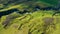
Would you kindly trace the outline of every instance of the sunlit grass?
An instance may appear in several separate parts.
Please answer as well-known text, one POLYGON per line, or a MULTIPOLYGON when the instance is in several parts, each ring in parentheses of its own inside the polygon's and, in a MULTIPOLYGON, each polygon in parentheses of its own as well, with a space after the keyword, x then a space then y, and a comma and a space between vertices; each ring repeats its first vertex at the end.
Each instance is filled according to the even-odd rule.
MULTIPOLYGON (((60 15, 56 16, 54 16, 52 17, 52 12, 54 11, 47 11, 49 12, 45 11, 43 12, 42 10, 34 12, 29 15, 30 14, 26 14, 24 15, 16 18, 9 22, 12 23, 11 25, 6 27, 6 29, 4 29, 2 24, 6 19, 7 16, 3 16, 1 19, 0 25, 1 23, 0 30, 0 34, 28 34, 29 29, 32 29, 29 31, 33 34, 39 34, 43 33, 44 29, 44 25, 43 27, 44 23, 43 19, 47 17, 52 18, 54 18, 54 20, 55 26, 54 24, 55 28, 54 30, 53 26, 52 28, 50 24, 50 26, 48 24, 47 28, 49 26, 49 30, 48 28, 45 33, 48 34, 60 34, 59 32, 60 30, 60 26, 59 28, 60 24, 59 26, 60 22, 59 20, 58 24, 57 21, 59 19, 60 21, 60 16, 60 15), (21 28, 19 30, 18 28, 21 26, 21 28), (33 29, 38 28, 35 30, 33 29), (23 24, 22 26, 20 25, 23 24), (55 18, 59 18, 57 19, 55 18), (38 31, 39 29, 39 33, 38 31), (34 26, 33 27, 33 25, 34 25, 34 26)), ((12 13, 11 15, 17 16, 18 15, 19 16, 19 14, 12 13)), ((48 21, 48 23, 49 23, 49 22, 48 21)))

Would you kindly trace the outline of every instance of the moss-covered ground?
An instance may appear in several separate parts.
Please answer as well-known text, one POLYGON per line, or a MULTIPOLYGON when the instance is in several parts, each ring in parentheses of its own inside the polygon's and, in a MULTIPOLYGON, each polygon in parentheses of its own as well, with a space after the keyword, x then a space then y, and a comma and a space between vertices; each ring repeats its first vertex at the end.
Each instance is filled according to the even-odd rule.
MULTIPOLYGON (((9 14, 8 15, 3 15, 1 16, 1 13, 0 16, 1 16, 0 18, 0 34, 60 34, 60 13, 57 13, 57 14, 53 15, 57 11, 51 9, 51 10, 37 10, 37 11, 34 11, 34 8, 37 5, 40 6, 41 8, 48 7, 48 6, 54 6, 55 7, 57 4, 59 0, 38 0, 36 1, 36 0, 33 0, 34 2, 22 2, 22 3, 19 3, 15 1, 15 2, 13 2, 14 0, 12 2, 11 4, 8 3, 4 5, 4 2, 1 1, 2 3, 0 3, 0 8, 2 8, 0 9, 0 13, 2 12, 5 12, 12 9, 18 9, 19 11, 16 12, 16 11, 9 14), (23 14, 21 14, 17 12, 23 12, 24 11, 24 9, 26 9, 31 12, 30 13, 27 12, 23 14), (17 3, 15 4, 15 3, 17 3)), ((6 2, 9 2, 6 0, 6 2)), ((3 13, 6 14, 6 13, 3 13)), ((21 0, 20 1, 21 1, 21 0)), ((24 0, 23 0, 24 1, 24 0)), ((8 12, 7 12, 8 13, 8 12)))
POLYGON ((57 14, 54 16, 52 16, 53 12, 52 10, 47 11, 45 10, 46 11, 40 10, 39 11, 31 13, 32 14, 27 14, 21 15, 15 12, 11 14, 4 16, 3 15, 1 19, 0 20, 0 34, 60 34, 60 31, 59 33, 60 29, 60 15, 58 14, 57 14), (5 27, 5 25, 8 21, 8 23, 5 27))

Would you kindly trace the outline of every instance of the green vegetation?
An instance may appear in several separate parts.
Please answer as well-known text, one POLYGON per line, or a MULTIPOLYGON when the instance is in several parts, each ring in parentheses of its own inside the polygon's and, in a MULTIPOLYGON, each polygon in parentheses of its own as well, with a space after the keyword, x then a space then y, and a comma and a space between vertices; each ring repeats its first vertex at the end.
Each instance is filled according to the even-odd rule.
POLYGON ((52 17, 53 11, 51 10, 47 12, 47 11, 40 10, 40 11, 35 12, 30 14, 19 15, 21 14, 15 13, 15 12, 11 14, 6 16, 4 16, 0 19, 1 21, 0 21, 0 34, 28 34, 28 33, 31 33, 31 34, 42 34, 43 32, 44 34, 60 34, 59 31, 60 31, 60 27, 59 27, 60 25, 59 24, 60 24, 60 15, 58 14, 52 17), (8 21, 8 23, 6 27, 4 24, 2 25, 2 23, 5 23, 6 24, 7 23, 6 20, 8 21), (13 17, 15 17, 14 19, 13 17), (46 21, 47 19, 48 21, 46 21), (5 29, 4 26, 5 26, 5 29), (9 16, 11 16, 9 17, 9 16), (18 17, 17 16, 18 16, 18 17), (10 20, 9 19, 10 19, 10 20), (9 21, 8 20, 9 20, 9 21))
POLYGON ((56 5, 58 2, 58 0, 38 0, 41 1, 44 3, 47 3, 52 5, 56 5))
MULTIPOLYGON (((21 0, 19 1, 23 1, 21 3, 19 2, 18 4, 18 1, 16 1, 12 0, 14 1, 10 0, 13 2, 9 4, 7 0, 3 1, 1 0, 0 2, 3 2, 1 3, 0 4, 0 9, 1 7, 0 12, 2 12, 7 11, 13 9, 17 9, 20 11, 16 12, 14 12, 7 15, 3 15, 0 19, 0 34, 60 34, 60 13, 58 13, 53 16, 52 16, 55 12, 55 10, 40 10, 34 11, 34 7, 37 5, 43 8, 44 7, 52 6, 56 6, 58 2, 58 0, 31 0, 31 2, 24 2, 27 0, 23 0, 24 1, 21 0), (26 9, 29 11, 31 12, 29 13, 19 14, 18 12, 23 12, 25 8, 26 9), (5 4, 7 5, 4 5, 5 4)), ((0 13, 0 15, 1 15, 1 14, 0 13)))

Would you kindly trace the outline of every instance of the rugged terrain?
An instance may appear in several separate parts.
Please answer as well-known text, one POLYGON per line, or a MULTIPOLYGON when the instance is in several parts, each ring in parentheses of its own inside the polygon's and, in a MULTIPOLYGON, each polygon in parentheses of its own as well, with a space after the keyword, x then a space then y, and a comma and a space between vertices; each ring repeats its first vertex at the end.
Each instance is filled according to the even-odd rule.
MULTIPOLYGON (((57 8, 58 2, 60 0, 48 0, 50 1, 46 0, 1 0, 0 3, 0 34, 60 34, 60 11, 59 10, 60 8, 57 8), (47 7, 47 8, 46 9, 46 7, 47 7), (50 7, 50 8, 49 9, 49 7, 50 7)), ((58 7, 59 7, 59 6, 58 5, 58 7)))

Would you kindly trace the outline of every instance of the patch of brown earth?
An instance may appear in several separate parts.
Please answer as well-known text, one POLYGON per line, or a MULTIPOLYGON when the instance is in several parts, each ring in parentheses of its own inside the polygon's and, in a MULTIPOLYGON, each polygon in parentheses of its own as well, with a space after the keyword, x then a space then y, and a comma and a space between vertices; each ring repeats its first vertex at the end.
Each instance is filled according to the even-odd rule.
POLYGON ((54 18, 48 17, 44 18, 43 19, 44 23, 48 25, 53 23, 54 22, 54 18))
MULTIPOLYGON (((47 34, 48 33, 49 34, 49 32, 46 31, 50 29, 48 28, 51 28, 55 30, 56 29, 54 21, 54 18, 48 17, 44 17, 46 18, 43 18, 44 25, 43 26, 43 33, 41 34, 47 34)), ((51 29, 51 31, 52 31, 52 30, 51 29)))

